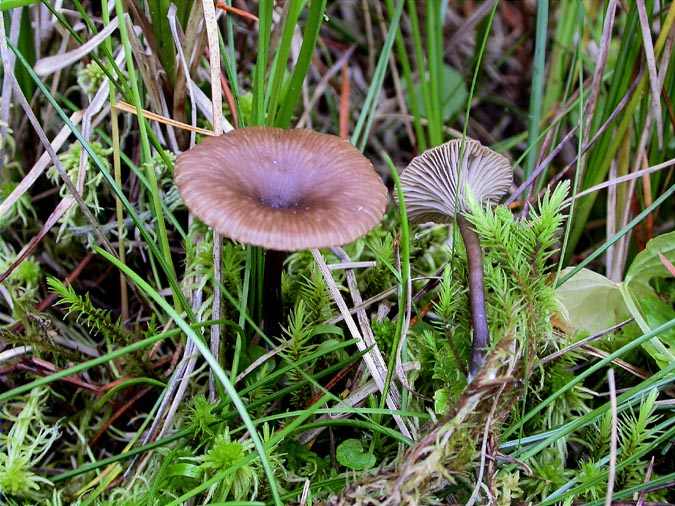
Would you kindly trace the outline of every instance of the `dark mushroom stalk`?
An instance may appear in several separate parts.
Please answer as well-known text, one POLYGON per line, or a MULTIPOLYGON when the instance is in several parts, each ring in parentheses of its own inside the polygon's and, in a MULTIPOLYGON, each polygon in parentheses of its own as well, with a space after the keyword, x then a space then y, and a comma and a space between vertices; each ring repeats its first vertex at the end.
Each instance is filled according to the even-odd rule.
POLYGON ((284 130, 278 128, 253 127, 236 129, 222 136, 207 138, 202 143, 178 157, 175 168, 175 180, 184 201, 191 212, 222 235, 243 243, 266 248, 265 291, 263 305, 264 328, 273 335, 278 334, 282 317, 281 278, 286 252, 342 245, 353 241, 367 232, 381 221, 387 202, 387 191, 369 160, 348 142, 338 137, 305 129, 284 130))
POLYGON ((266 289, 266 299, 263 305, 263 312, 264 330, 269 335, 280 335, 283 313, 282 279, 284 266, 288 253, 276 250, 268 250, 265 252, 264 273, 264 282, 266 289))
POLYGON ((482 256, 482 252, 478 235, 464 216, 459 215, 456 220, 467 254, 469 294, 472 317, 473 337, 469 370, 469 377, 474 377, 483 365, 485 358, 485 351, 490 344, 490 340, 485 303, 484 278, 482 256))
POLYGON ((468 206, 469 195, 480 203, 495 203, 508 191, 512 182, 512 167, 505 157, 483 146, 477 141, 467 140, 462 150, 462 141, 454 140, 424 152, 413 160, 403 172, 401 178, 409 218, 415 222, 426 222, 447 223, 454 220, 460 232, 467 255, 469 294, 472 317, 473 337, 469 373, 469 380, 475 377, 484 363, 486 351, 490 344, 490 339, 486 311, 482 252, 478 235, 465 216, 468 206))

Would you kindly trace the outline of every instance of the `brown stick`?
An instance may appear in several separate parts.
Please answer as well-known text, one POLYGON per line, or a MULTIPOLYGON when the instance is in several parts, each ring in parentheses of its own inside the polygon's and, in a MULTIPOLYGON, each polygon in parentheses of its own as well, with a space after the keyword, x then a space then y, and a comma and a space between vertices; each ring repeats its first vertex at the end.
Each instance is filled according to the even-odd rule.
POLYGON ((471 358, 469 370, 469 381, 476 375, 484 363, 486 351, 490 342, 489 332, 487 322, 485 303, 484 282, 481 245, 478 236, 467 219, 459 214, 457 221, 467 254, 469 290, 472 317, 473 335, 471 358))

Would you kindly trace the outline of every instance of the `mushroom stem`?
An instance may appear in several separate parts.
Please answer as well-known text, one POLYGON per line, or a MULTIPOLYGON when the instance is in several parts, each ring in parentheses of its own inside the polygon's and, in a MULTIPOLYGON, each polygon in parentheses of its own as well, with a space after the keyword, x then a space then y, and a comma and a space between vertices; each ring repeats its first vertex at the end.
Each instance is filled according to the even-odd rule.
POLYGON ((264 309, 264 329, 266 334, 270 336, 280 336, 281 324, 283 313, 282 286, 281 288, 283 266, 284 262, 287 256, 286 252, 274 250, 267 250, 265 254, 265 269, 264 273, 265 283, 265 294, 263 303, 264 309))
POLYGON ((466 249, 468 266, 469 290, 472 317, 473 335, 469 373, 469 382, 477 375, 485 360, 485 356, 490 340, 486 314, 482 254, 479 237, 467 219, 463 215, 458 215, 456 220, 466 249))

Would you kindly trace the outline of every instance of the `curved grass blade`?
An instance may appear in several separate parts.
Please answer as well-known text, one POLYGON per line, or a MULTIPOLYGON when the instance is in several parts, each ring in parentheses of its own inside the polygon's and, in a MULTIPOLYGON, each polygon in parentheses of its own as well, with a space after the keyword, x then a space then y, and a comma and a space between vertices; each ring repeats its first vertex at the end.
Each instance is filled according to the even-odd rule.
POLYGON ((388 33, 377 63, 373 78, 368 90, 364 103, 350 140, 352 144, 363 152, 368 136, 370 128, 374 119, 378 101, 386 73, 387 66, 394 41, 397 33, 402 12, 404 5, 404 0, 399 0, 388 27, 388 33))
POLYGON ((282 505, 279 493, 279 487, 262 441, 250 416, 243 402, 223 369, 211 352, 209 348, 192 328, 163 297, 134 271, 97 246, 96 251, 114 265, 125 273, 130 281, 132 281, 169 315, 187 336, 192 340, 199 351, 212 370, 216 378, 220 381, 247 429, 256 449, 268 480, 269 486, 276 505, 282 505))

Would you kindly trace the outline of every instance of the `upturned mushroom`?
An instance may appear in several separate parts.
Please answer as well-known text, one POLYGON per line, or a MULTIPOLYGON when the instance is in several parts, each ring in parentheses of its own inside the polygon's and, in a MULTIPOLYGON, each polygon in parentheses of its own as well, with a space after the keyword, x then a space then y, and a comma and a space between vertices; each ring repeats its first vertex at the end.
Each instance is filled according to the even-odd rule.
POLYGON ((281 315, 281 276, 285 252, 342 245, 354 241, 379 223, 384 213, 387 201, 387 190, 368 159, 347 141, 335 136, 304 129, 287 130, 268 127, 238 128, 224 135, 210 138, 178 157, 175 167, 175 181, 186 205, 191 212, 221 235, 240 242, 266 248, 266 294, 265 309, 266 329, 276 329, 281 315))
POLYGON ((490 340, 485 304, 485 293, 483 275, 482 254, 479 237, 465 216, 468 209, 469 195, 481 203, 496 203, 510 188, 512 181, 512 168, 507 158, 473 140, 466 140, 462 149, 462 140, 453 140, 426 151, 412 160, 401 175, 401 182, 409 218, 416 223, 430 222, 443 223, 456 222, 465 246, 467 256, 469 292, 471 306, 473 335, 469 373, 469 381, 477 374, 484 362, 486 350, 489 346, 490 340))

